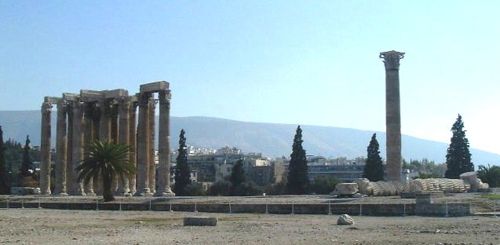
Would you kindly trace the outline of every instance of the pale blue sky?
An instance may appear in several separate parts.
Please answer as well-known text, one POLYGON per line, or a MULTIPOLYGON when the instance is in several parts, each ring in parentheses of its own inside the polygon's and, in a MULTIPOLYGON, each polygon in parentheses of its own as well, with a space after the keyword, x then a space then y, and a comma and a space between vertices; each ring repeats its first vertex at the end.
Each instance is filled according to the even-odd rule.
POLYGON ((407 53, 401 64, 402 133, 448 143, 450 136, 449 130, 458 112, 463 115, 471 146, 499 153, 500 98, 498 93, 500 84, 500 1, 253 1, 17 1, 1 0, 0 8, 0 110, 38 110, 44 95, 58 96, 64 92, 76 92, 80 89, 103 89, 124 88, 132 92, 138 91, 139 84, 157 80, 170 81, 173 95, 172 116, 209 116, 248 121, 321 125, 385 131, 385 98, 384 65, 378 57, 379 52, 393 49, 407 53))

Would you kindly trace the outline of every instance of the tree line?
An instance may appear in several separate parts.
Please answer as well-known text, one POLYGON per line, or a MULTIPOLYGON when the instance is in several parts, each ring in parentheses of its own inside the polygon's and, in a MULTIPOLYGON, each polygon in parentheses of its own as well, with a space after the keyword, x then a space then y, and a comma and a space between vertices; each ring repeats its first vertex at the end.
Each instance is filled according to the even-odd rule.
MULTIPOLYGON (((246 179, 242 159, 238 160, 233 166, 231 174, 227 180, 216 182, 206 192, 200 184, 191 182, 191 171, 189 167, 185 131, 181 130, 179 136, 179 146, 176 160, 174 192, 178 195, 256 195, 265 192, 272 194, 304 194, 311 193, 326 194, 331 192, 339 181, 333 177, 323 176, 318 177, 311 184, 309 180, 306 151, 303 147, 302 130, 299 124, 294 135, 287 176, 283 181, 264 188, 256 186, 252 181, 246 179)), ((103 183, 105 200, 110 201, 114 199, 110 188, 115 178, 122 178, 135 173, 135 166, 128 161, 129 146, 104 142, 95 142, 90 145, 89 152, 78 168, 79 174, 78 178, 86 183, 93 178, 101 177, 103 183)), ((14 141, 10 140, 4 143, 2 129, 0 125, 0 194, 7 194, 13 182, 13 176, 37 178, 32 159, 39 158, 39 152, 33 151, 30 147, 29 135, 24 146, 14 141)), ((474 165, 471 160, 469 145, 461 115, 458 116, 451 129, 452 135, 447 151, 444 178, 458 178, 461 173, 474 171, 474 165)), ((383 161, 380 156, 379 145, 375 134, 373 134, 367 148, 367 157, 362 176, 372 181, 384 180, 384 168, 383 161)), ((500 167, 479 165, 478 170, 478 176, 492 187, 500 186, 500 167)), ((404 168, 428 169, 421 177, 441 177, 435 163, 424 159, 422 162, 417 161, 403 162, 404 168)))

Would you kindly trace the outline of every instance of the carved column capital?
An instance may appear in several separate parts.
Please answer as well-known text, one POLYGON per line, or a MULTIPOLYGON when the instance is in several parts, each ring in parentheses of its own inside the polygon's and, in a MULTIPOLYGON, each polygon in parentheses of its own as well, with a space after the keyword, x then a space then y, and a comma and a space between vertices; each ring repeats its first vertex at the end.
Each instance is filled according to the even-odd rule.
POLYGON ((51 111, 53 106, 52 105, 50 102, 43 102, 42 105, 42 112, 49 112, 51 111))
POLYGON ((379 58, 382 58, 385 65, 386 70, 399 70, 400 60, 404 58, 405 53, 392 50, 393 51, 382 52, 380 53, 379 58))

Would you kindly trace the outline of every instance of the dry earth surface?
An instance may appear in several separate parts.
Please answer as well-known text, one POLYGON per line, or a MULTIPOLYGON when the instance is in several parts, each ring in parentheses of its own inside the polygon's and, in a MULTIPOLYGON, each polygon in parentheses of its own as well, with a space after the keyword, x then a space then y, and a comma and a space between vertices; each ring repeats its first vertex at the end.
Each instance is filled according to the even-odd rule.
POLYGON ((266 215, 244 214, 206 214, 171 212, 139 211, 85 211, 34 209, 0 209, 0 244, 7 244, 447 244, 500 244, 500 218, 475 216, 454 218, 438 218, 411 216, 403 217, 354 217, 355 222, 354 226, 340 226, 336 224, 337 215, 266 215), (193 215, 215 216, 220 220, 216 227, 183 227, 182 217, 193 215))

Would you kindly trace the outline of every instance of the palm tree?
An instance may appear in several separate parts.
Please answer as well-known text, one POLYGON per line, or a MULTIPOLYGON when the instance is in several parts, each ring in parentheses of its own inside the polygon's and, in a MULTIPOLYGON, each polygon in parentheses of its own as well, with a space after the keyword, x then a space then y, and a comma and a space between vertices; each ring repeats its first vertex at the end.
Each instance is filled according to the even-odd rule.
POLYGON ((112 191, 112 185, 117 175, 122 181, 127 176, 135 173, 135 166, 128 161, 129 146, 122 144, 116 144, 108 142, 95 141, 88 146, 88 155, 77 168, 78 174, 78 182, 83 180, 85 185, 89 183, 91 179, 98 179, 99 176, 102 180, 103 190, 103 197, 105 202, 111 201, 115 200, 112 191))

